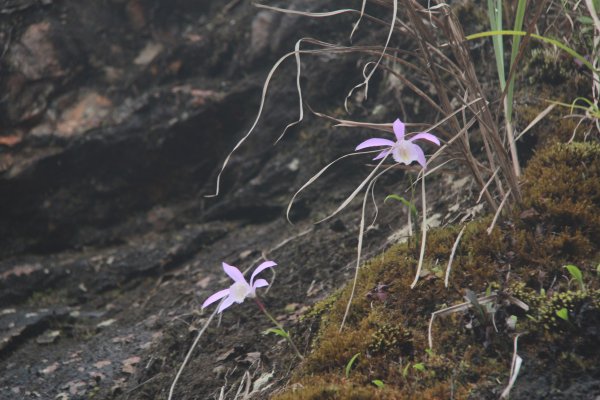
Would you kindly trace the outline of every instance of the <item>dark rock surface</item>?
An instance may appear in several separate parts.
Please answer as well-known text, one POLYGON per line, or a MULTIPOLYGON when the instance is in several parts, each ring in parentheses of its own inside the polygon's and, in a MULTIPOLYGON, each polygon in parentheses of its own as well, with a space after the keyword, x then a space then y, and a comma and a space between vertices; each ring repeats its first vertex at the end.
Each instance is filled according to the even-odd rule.
MULTIPOLYGON (((333 42, 346 43, 353 19, 345 15, 324 22, 258 10, 245 1, 121 0, 93 2, 65 1, 8 1, 0 5, 1 68, 0 141, 0 399, 166 399, 170 385, 192 341, 209 316, 199 306, 209 294, 230 284, 221 269, 221 260, 246 269, 265 258, 278 261, 273 286, 264 299, 271 311, 297 336, 301 350, 307 350, 312 328, 295 324, 308 306, 345 283, 354 270, 360 209, 359 199, 330 221, 313 225, 334 210, 371 170, 367 159, 341 161, 295 202, 291 215, 295 226, 285 220, 285 209, 294 192, 327 163, 351 151, 368 133, 331 127, 309 115, 277 145, 271 146, 286 125, 298 117, 294 62, 285 62, 272 81, 262 118, 253 136, 234 154, 223 176, 220 197, 205 198, 215 190, 216 175, 227 153, 251 126, 258 109, 263 82, 272 64, 303 36, 324 34, 333 42)), ((247 385, 255 398, 264 398, 284 384, 297 362, 284 341, 262 334, 269 324, 250 303, 230 308, 219 325, 213 323, 201 341, 176 390, 176 399, 233 398, 240 387, 247 385)), ((339 111, 347 91, 359 81, 361 70, 356 57, 325 56, 304 60, 307 102, 322 109, 339 111)), ((407 216, 395 206, 386 205, 365 235, 364 257, 376 255, 391 240, 397 240, 407 216)), ((430 206, 438 223, 447 217, 444 204, 461 202, 452 175, 430 180, 430 206)), ((403 190, 400 170, 392 177, 383 177, 375 192, 379 205, 384 195, 403 190)), ((393 104, 375 117, 358 107, 355 119, 390 121, 398 110, 393 104)), ((311 2, 294 1, 291 8, 310 9, 311 2)), ((378 98, 375 83, 370 98, 378 98)))
MULTIPOLYGON (((343 283, 351 273, 356 247, 358 204, 334 220, 314 227, 312 223, 334 209, 369 170, 361 163, 347 162, 334 169, 297 201, 292 213, 296 226, 285 222, 285 208, 293 193, 324 164, 351 150, 359 138, 350 130, 328 133, 324 123, 313 119, 294 129, 277 147, 271 146, 285 125, 298 117, 293 63, 285 64, 274 80, 256 134, 234 155, 224 175, 221 195, 217 199, 202 197, 214 191, 215 178, 223 158, 253 122, 266 73, 278 56, 290 50, 303 32, 334 31, 333 25, 256 10, 246 2, 134 0, 95 2, 67 1, 11 1, 0 4, 1 66, 0 143, 0 399, 164 398, 191 341, 208 316, 198 308, 206 295, 229 284, 220 267, 221 260, 246 268, 264 257, 278 261, 275 284, 265 299, 272 311, 291 327, 306 306, 343 283)), ((179 383, 177 399, 203 399, 233 396, 246 372, 263 383, 254 387, 258 399, 282 385, 296 362, 281 341, 260 334, 270 325, 247 303, 224 315, 221 327, 210 327, 179 383)), ((306 71, 324 80, 308 83, 317 104, 338 107, 353 80, 359 76, 353 60, 328 60, 306 71)), ((368 255, 401 223, 384 212, 379 221, 386 229, 372 229, 366 234, 368 255)), ((343 17, 335 20, 344 26, 351 20, 343 17)))

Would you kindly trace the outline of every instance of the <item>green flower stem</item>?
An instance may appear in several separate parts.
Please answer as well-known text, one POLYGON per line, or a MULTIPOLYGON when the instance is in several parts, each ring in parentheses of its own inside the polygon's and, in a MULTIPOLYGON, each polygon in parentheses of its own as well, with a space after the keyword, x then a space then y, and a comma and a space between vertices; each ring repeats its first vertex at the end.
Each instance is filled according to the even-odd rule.
POLYGON ((259 308, 272 323, 274 323, 277 328, 286 333, 286 338, 298 357, 302 360, 305 358, 303 356, 292 340, 290 336, 280 323, 267 311, 263 303, 257 298, 254 299, 259 308))

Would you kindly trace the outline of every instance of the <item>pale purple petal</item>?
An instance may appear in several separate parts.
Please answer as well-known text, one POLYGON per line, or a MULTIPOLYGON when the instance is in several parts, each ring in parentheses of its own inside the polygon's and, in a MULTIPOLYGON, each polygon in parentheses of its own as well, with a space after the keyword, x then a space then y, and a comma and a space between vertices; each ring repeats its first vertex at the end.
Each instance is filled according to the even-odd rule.
POLYGON ((424 153, 422 149, 417 145, 412 145, 414 146, 411 150, 415 156, 415 157, 417 161, 425 170, 426 166, 426 161, 424 153))
POLYGON ((392 151, 392 149, 387 149, 389 150, 385 150, 378 154, 373 160, 378 160, 383 158, 390 154, 392 151))
POLYGON ((225 272, 236 282, 242 282, 246 283, 246 281, 243 275, 240 271, 239 269, 224 262, 223 261, 222 265, 225 272))
POLYGON ((252 286, 253 288, 254 289, 267 286, 269 285, 267 281, 264 279, 257 279, 253 284, 252 286))
POLYGON ((405 130, 405 125, 400 119, 396 119, 394 123, 393 122, 393 127, 394 133, 398 141, 400 141, 404 140, 405 130))
POLYGON ((226 297, 221 303, 217 311, 219 313, 220 313, 224 310, 232 305, 235 301, 232 297, 226 297))
POLYGON ((250 285, 254 287, 253 282, 256 275, 257 275, 264 270, 268 268, 271 268, 277 265, 275 262, 271 261, 266 261, 262 263, 254 270, 254 271, 251 276, 250 283, 250 285))
POLYGON ((381 138, 371 138, 361 143, 356 147, 355 151, 361 150, 365 148, 372 147, 378 147, 385 146, 390 147, 394 145, 394 142, 390 140, 381 138))
POLYGON ((202 305, 202 308, 204 308, 226 296, 229 294, 229 289, 224 289, 222 290, 217 292, 206 299, 202 305))
POLYGON ((438 138, 432 134, 424 132, 416 134, 409 139, 411 141, 423 139, 434 143, 439 146, 440 142, 438 138))

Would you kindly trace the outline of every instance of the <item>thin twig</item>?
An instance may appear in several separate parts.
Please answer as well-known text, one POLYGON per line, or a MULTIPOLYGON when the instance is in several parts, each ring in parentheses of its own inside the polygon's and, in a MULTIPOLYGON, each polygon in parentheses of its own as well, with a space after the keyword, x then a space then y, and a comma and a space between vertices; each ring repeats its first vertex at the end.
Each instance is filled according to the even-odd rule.
MULTIPOLYGON (((362 204, 360 225, 359 226, 359 232, 357 250, 357 254, 355 274, 351 291, 339 331, 341 332, 345 324, 355 292, 358 279, 358 276, 362 251, 362 245, 364 233, 365 219, 365 213, 368 194, 369 194, 371 185, 374 185, 378 178, 391 169, 393 165, 383 170, 370 181, 366 189, 362 204)), ((382 164, 385 160, 389 155, 386 155, 382 160, 382 164)))
POLYGON ((412 290, 417 283, 419 279, 424 259, 426 239, 427 235, 427 224, 426 201, 425 173, 423 173, 421 177, 422 189, 422 216, 423 214, 422 223, 422 233, 420 254, 416 273, 415 278, 410 286, 412 290))
POLYGON ((500 204, 496 213, 495 214, 491 224, 490 225, 487 229, 487 232, 489 236, 491 234, 493 229, 502 210, 511 192, 510 188, 507 193, 505 195, 500 204))
POLYGON ((523 360, 517 353, 518 347, 518 339, 521 334, 517 334, 514 339, 513 359, 512 360, 510 373, 509 382, 507 386, 502 393, 500 398, 505 399, 509 397, 510 392, 512 389, 519 373, 523 360))
POLYGON ((198 334, 188 352, 176 375, 174 380, 171 386, 169 391, 168 400, 172 400, 175 387, 180 377, 180 376, 188 362, 200 339, 208 327, 214 317, 217 314, 218 306, 213 312, 205 323, 203 327, 198 334))
POLYGON ((466 228, 466 224, 461 230, 458 235, 454 243, 448 263, 446 271, 445 279, 444 284, 445 282, 445 286, 447 289, 449 282, 449 277, 451 269, 452 262, 454 258, 455 254, 456 251, 461 238, 466 228))

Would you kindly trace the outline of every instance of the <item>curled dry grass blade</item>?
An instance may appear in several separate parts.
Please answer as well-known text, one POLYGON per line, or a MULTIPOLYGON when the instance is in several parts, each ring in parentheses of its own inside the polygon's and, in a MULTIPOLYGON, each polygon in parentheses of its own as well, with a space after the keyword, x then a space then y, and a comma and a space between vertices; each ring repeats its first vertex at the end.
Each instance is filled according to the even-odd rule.
POLYGON ((326 217, 318 221, 317 223, 323 222, 331 218, 336 215, 346 207, 360 192, 364 186, 368 184, 376 174, 379 169, 387 158, 387 156, 381 159, 381 160, 369 174, 356 188, 338 207, 335 211, 326 217))
MULTIPOLYGON (((374 186, 378 178, 395 166, 393 165, 386 168, 369 181, 362 203, 361 218, 359 226, 359 230, 357 250, 357 255, 354 279, 353 280, 351 292, 349 297, 339 330, 340 333, 342 331, 349 313, 352 302, 355 294, 362 252, 362 246, 364 234, 365 217, 367 198, 370 191, 370 188, 374 186)), ((389 156, 390 155, 383 157, 382 162, 389 156)))
POLYGON ((290 201, 286 210, 286 218, 288 222, 292 223, 289 215, 293 204, 296 198, 300 193, 311 185, 325 172, 333 165, 339 161, 346 158, 359 155, 371 153, 372 154, 379 152, 379 150, 374 150, 376 151, 360 152, 350 153, 339 157, 325 166, 308 180, 304 185, 295 192, 290 201))
POLYGON ((353 36, 354 34, 357 30, 362 20, 364 15, 365 15, 365 11, 367 0, 362 0, 361 8, 360 13, 359 19, 357 21, 354 25, 349 38, 350 42, 352 43, 353 36))
POLYGON ((523 360, 517 353, 518 349, 518 339, 521 334, 517 334, 514 338, 513 355, 509 379, 509 383, 502 393, 500 397, 502 399, 508 399, 511 391, 515 383, 521 367, 523 360))
POLYGON ((414 280, 410 286, 412 290, 418 282, 422 268, 424 260, 426 240, 427 236, 427 215, 426 206, 427 208, 426 198, 425 175, 421 173, 422 193, 422 225, 421 232, 422 236, 421 241, 421 246, 418 264, 417 269, 414 280))
POLYGON ((365 75, 363 71, 364 82, 353 87, 348 94, 344 102, 344 107, 347 112, 348 110, 348 99, 353 95, 354 91, 364 86, 364 99, 367 99, 368 95, 369 82, 374 73, 381 62, 385 54, 393 34, 394 29, 396 21, 398 9, 398 0, 392 0, 393 4, 392 21, 388 33, 384 48, 377 62, 368 74, 365 75))
MULTIPOLYGON (((256 127, 259 121, 263 111, 270 82, 275 72, 283 62, 291 56, 295 56, 298 63, 297 72, 300 67, 299 58, 299 54, 322 54, 325 52, 341 52, 356 51, 356 49, 348 48, 342 46, 338 47, 332 44, 310 39, 310 43, 326 46, 326 50, 321 49, 311 50, 295 50, 284 55, 275 63, 269 72, 263 86, 259 108, 257 115, 251 127, 247 132, 236 144, 226 157, 217 175, 215 194, 206 195, 205 197, 215 197, 219 195, 221 178, 224 171, 232 156, 250 136, 256 127)), ((302 120, 303 115, 302 102, 300 102, 301 115, 299 120, 289 125, 285 128, 284 133, 276 140, 280 140, 287 129, 302 120)), ((306 37, 297 42, 297 49, 301 41, 309 41, 306 37)), ((298 89, 300 87, 299 82, 300 82, 298 74, 296 81, 298 89)), ((299 95, 301 100, 301 91, 299 95)))
MULTIPOLYGON (((215 197, 219 195, 220 189, 220 182, 222 174, 233 154, 248 138, 257 126, 264 107, 266 96, 271 79, 279 66, 289 57, 298 53, 296 51, 292 51, 281 57, 274 65, 269 72, 263 86, 259 108, 256 118, 248 132, 240 139, 226 157, 217 175, 216 182, 216 189, 214 194, 204 196, 206 197, 215 197)), ((306 53, 312 53, 309 49, 306 53)))
POLYGON ((185 357, 175 377, 169 390, 168 400, 172 400, 174 393, 176 385, 191 356, 198 345, 199 341, 217 313, 218 308, 215 309, 207 320, 202 328, 199 332, 185 357))
MULTIPOLYGON (((428 73, 440 101, 440 106, 444 111, 446 115, 451 115, 453 111, 450 100, 451 89, 443 83, 439 76, 433 56, 439 54, 439 46, 431 35, 430 30, 423 23, 417 13, 423 10, 419 4, 410 0, 405 0, 405 6, 413 29, 411 33, 421 51, 422 63, 430 67, 425 69, 428 73)), ((483 98, 483 93, 479 86, 470 57, 462 44, 464 35, 453 17, 451 11, 447 8, 443 8, 444 13, 443 18, 433 18, 432 22, 442 28, 457 62, 458 68, 466 73, 457 77, 468 94, 467 99, 483 98)), ((492 129, 494 125, 486 102, 482 101, 472 106, 471 110, 478 117, 488 161, 491 165, 490 169, 495 170, 495 157, 501 157, 506 154, 501 144, 501 139, 490 140, 489 136, 498 136, 497 130, 492 129), (499 155, 495 155, 491 148, 499 147, 499 155)), ((465 157, 466 163, 480 188, 484 186, 484 179, 470 150, 467 137, 463 136, 459 143, 459 148, 465 157)), ((461 131, 460 121, 454 116, 449 122, 454 131, 461 131)), ((497 205, 493 197, 487 193, 486 200, 493 210, 497 209, 497 205)), ((509 174, 513 174, 512 167, 505 156, 502 163, 509 167, 509 174)), ((502 186, 498 180, 498 190, 503 191, 502 186)), ((515 178, 512 185, 517 186, 515 178)))

